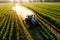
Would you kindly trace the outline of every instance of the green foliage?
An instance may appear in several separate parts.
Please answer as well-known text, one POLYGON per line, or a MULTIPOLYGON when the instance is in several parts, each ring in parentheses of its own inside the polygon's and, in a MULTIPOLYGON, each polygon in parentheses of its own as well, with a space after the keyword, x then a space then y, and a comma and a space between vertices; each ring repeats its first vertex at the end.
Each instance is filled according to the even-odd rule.
MULTIPOLYGON (((12 9, 12 5, 8 4, 10 5, 6 4, 2 4, 1 6, 0 4, 0 40, 27 40, 27 38, 25 34, 23 28, 22 30, 22 26, 19 19, 17 15, 12 9)), ((28 40, 29 40, 29 39, 28 38, 28 40)))
MULTIPOLYGON (((27 29, 26 26, 28 26, 24 23, 23 25, 23 22, 20 16, 17 15, 15 11, 11 10, 12 6, 11 4, 7 4, 3 5, 4 4, 0 5, 0 40, 43 40, 41 39, 48 40, 57 40, 57 37, 55 34, 56 34, 54 28, 52 27, 54 26, 50 27, 52 25, 48 24, 50 23, 55 26, 54 27, 56 26, 57 29, 60 29, 60 3, 47 3, 49 4, 45 3, 35 3, 31 2, 33 3, 22 3, 21 5, 27 6, 26 7, 31 9, 31 10, 35 12, 35 15, 38 22, 39 22, 39 26, 31 28, 32 29, 27 29), (38 36, 38 33, 40 37, 38 38, 37 34, 38 36)), ((60 38, 60 37, 58 37, 59 40, 60 38)))
MULTIPOLYGON (((42 30, 40 31, 41 35, 43 35, 47 40, 52 40, 53 37, 51 38, 51 35, 54 36, 54 38, 56 38, 57 35, 59 35, 58 34, 54 32, 55 30, 58 30, 59 33, 60 33, 60 5, 59 5, 60 3, 34 3, 32 2, 32 3, 22 3, 21 5, 22 5, 28 8, 35 12, 36 15, 37 17, 38 22, 40 22, 40 25, 42 24, 42 26, 39 27, 43 27, 43 29, 41 28, 42 30), (54 27, 52 26, 53 29, 51 29, 51 25, 54 25, 54 27), (46 32, 47 30, 50 30, 50 31, 46 32), (55 29, 54 31, 53 29, 55 29), (56 36, 53 35, 56 35, 56 36), (49 36, 47 37, 47 36, 49 36), (48 24, 48 25, 47 25, 48 24), (45 28, 44 28, 45 27, 45 28), (56 28, 57 28, 57 29, 56 28), (51 30, 52 30, 52 31, 51 30)), ((57 40, 57 39, 54 39, 54 40, 57 40)), ((59 36, 60 37, 60 36, 59 36)))

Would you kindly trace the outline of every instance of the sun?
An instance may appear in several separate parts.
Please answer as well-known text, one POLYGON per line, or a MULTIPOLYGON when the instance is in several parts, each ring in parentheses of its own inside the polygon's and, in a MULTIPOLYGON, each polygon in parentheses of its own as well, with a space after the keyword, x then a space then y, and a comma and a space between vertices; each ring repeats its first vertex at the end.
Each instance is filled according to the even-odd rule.
POLYGON ((14 2, 18 2, 19 4, 20 1, 25 2, 29 2, 29 0, 11 0, 12 4, 14 2))
POLYGON ((20 9, 20 8, 19 4, 15 4, 15 5, 12 9, 16 11, 19 11, 20 9))
POLYGON ((11 0, 11 2, 14 2, 12 3, 16 2, 20 2, 20 0, 11 0))
POLYGON ((11 0, 11 2, 14 2, 14 0, 11 0))
POLYGON ((28 2, 30 0, 20 0, 23 2, 28 2))

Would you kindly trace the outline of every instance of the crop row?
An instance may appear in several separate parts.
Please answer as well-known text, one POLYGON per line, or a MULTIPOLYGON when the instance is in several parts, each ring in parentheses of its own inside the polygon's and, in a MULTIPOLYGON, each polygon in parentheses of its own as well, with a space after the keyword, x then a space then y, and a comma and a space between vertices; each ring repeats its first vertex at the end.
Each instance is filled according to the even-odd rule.
MULTIPOLYGON (((57 24, 59 24, 57 21, 59 20, 59 17, 58 17, 58 20, 56 19, 56 21, 54 21, 55 20, 54 17, 56 18, 57 17, 56 15, 58 15, 59 13, 57 12, 58 14, 55 15, 55 16, 54 16, 54 13, 56 13, 55 10, 51 7, 51 9, 49 9, 50 8, 43 4, 43 5, 42 4, 37 4, 35 3, 35 4, 28 3, 26 4, 24 3, 24 4, 21 4, 26 7, 34 11, 37 16, 37 19, 40 24, 40 25, 43 25, 39 27, 43 27, 43 28, 41 28, 42 29, 40 32, 46 39, 49 39, 50 38, 50 40, 52 40, 52 38, 56 38, 56 36, 55 35, 58 35, 56 31, 56 34, 55 34, 55 32, 54 32, 56 29, 54 30, 55 27, 53 29, 50 26, 52 26, 53 27, 52 24, 56 26, 58 26, 56 28, 59 28, 59 25, 55 25, 54 23, 56 23, 57 22, 57 24), (50 14, 52 12, 53 9, 53 12, 52 15, 50 14), (51 32, 53 31, 54 33, 51 32), (46 21, 46 20, 48 20, 46 21), (43 21, 45 21, 43 22, 43 21), (47 21, 49 21, 47 22, 47 21), (42 33, 42 32, 44 32, 42 33), (46 34, 44 35, 44 34, 46 34), (50 37, 48 38, 48 37, 50 37), (49 9, 49 10, 48 10, 49 9), (54 16, 54 17, 53 17, 54 16), (50 22, 50 23, 49 23, 50 22), (52 23, 51 22, 52 22, 52 23), (48 24, 49 23, 49 24, 48 24), (51 23, 51 24, 50 23, 51 23), (50 25, 49 25, 50 24, 50 25), (55 35, 54 35, 55 34, 55 35), (52 35, 52 36, 51 35, 52 35)), ((57 29, 59 33, 60 32, 60 30, 57 29)))
POLYGON ((1 13, 0 14, 1 16, 0 16, 0 40, 30 40, 28 37, 29 35, 28 32, 25 30, 25 33, 21 23, 17 14, 11 9, 11 6, 8 6, 8 5, 7 6, 5 5, 4 7, 1 8, 2 11, 0 11, 1 13), (5 6, 6 6, 6 7, 5 6), (28 34, 28 35, 27 34, 28 34))
POLYGON ((39 15, 41 16, 54 25, 57 26, 56 28, 60 29, 59 27, 60 25, 60 20, 59 22, 60 18, 59 15, 60 15, 58 11, 59 11, 58 8, 56 12, 56 7, 54 10, 53 7, 48 7, 50 6, 47 7, 46 5, 42 4, 25 4, 25 6, 27 6, 35 10, 39 13, 41 13, 39 15))

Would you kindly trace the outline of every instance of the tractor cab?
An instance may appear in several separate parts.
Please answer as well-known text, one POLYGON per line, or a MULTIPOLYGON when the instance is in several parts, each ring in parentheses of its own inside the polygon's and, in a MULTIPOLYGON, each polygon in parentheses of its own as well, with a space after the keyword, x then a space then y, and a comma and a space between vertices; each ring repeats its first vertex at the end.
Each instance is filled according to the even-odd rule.
POLYGON ((26 23, 29 27, 29 28, 37 25, 37 22, 34 16, 35 15, 30 15, 28 16, 26 17, 28 18, 25 18, 26 23))

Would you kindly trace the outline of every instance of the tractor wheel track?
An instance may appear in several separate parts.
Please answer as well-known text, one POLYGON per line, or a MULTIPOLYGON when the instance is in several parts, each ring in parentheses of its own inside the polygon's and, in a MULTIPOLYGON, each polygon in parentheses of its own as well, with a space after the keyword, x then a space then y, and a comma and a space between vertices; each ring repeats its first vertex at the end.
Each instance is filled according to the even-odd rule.
POLYGON ((38 30, 38 27, 34 27, 32 30, 36 35, 37 39, 40 40, 44 40, 44 39, 41 35, 38 30))
MULTIPOLYGON (((40 29, 39 27, 41 26, 33 27, 31 29, 28 29, 28 31, 32 31, 34 35, 35 34, 35 36, 37 39, 36 40, 45 40, 45 38, 39 33, 38 29, 40 29)), ((28 28, 26 27, 27 26, 25 22, 23 23, 27 29, 28 28)), ((30 33, 31 34, 31 33, 30 33)), ((31 36, 32 36, 32 35, 31 36)))

